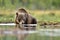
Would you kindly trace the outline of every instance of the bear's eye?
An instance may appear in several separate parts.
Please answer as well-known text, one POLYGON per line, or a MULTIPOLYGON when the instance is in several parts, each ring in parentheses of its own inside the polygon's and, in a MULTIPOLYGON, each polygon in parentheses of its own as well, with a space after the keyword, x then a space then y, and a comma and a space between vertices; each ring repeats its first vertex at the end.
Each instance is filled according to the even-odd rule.
POLYGON ((15 14, 18 16, 18 13, 15 14))

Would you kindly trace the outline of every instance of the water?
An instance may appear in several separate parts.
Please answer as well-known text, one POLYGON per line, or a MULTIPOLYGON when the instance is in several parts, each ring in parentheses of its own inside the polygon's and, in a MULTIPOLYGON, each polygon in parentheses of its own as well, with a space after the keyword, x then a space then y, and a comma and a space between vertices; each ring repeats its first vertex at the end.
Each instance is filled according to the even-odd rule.
POLYGON ((33 31, 29 30, 30 31, 16 29, 15 26, 15 24, 13 23, 9 23, 8 25, 6 24, 2 25, 4 24, 0 24, 0 40, 21 40, 19 39, 24 40, 60 40, 60 29, 46 29, 34 30, 36 31, 32 30, 33 31))

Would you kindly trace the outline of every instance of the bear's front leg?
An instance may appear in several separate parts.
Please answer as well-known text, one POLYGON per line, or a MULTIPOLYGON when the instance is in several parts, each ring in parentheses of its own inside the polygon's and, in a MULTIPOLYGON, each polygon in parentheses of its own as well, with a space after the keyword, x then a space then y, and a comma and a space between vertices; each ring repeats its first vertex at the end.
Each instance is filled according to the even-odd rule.
POLYGON ((19 24, 19 28, 22 29, 24 29, 24 24, 23 26, 24 21, 22 19, 19 24))

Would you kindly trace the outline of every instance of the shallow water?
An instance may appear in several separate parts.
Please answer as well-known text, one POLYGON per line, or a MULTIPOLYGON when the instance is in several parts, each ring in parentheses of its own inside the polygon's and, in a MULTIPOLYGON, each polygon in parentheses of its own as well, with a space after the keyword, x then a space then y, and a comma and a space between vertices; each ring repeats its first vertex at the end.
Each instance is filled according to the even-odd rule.
POLYGON ((25 35, 28 34, 26 38, 23 39, 27 40, 60 40, 60 29, 44 29, 34 30, 36 31, 32 30, 34 31, 29 30, 31 31, 22 30, 24 31, 18 30, 16 32, 15 25, 14 23, 9 23, 8 25, 4 24, 6 25, 0 24, 0 40, 19 40, 17 36, 19 32, 19 35, 24 35, 25 33, 25 35), (20 33, 21 33, 22 34, 20 34, 20 33))

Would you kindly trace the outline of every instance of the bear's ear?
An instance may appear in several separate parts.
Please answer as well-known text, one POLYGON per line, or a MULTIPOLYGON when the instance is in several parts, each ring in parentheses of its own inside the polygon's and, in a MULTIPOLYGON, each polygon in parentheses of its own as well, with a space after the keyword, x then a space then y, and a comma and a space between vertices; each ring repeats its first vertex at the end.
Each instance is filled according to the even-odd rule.
POLYGON ((18 13, 15 14, 18 16, 18 13))
POLYGON ((28 12, 24 9, 22 8, 17 11, 21 12, 26 13, 28 12))

